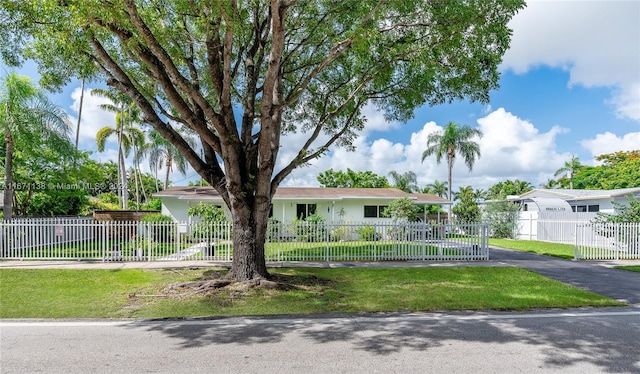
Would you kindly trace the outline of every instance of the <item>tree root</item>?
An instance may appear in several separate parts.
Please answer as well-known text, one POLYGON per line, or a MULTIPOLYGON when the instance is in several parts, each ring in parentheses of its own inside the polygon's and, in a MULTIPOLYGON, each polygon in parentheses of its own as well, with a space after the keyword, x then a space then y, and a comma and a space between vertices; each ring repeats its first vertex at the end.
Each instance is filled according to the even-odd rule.
POLYGON ((295 286, 283 283, 276 282, 265 279, 255 279, 242 282, 238 282, 228 279, 223 278, 221 279, 209 279, 187 282, 179 282, 170 284, 165 287, 163 292, 166 294, 172 294, 181 297, 189 297, 209 293, 214 290, 228 287, 234 291, 245 292, 253 288, 262 288, 272 290, 288 291, 296 288, 295 286))

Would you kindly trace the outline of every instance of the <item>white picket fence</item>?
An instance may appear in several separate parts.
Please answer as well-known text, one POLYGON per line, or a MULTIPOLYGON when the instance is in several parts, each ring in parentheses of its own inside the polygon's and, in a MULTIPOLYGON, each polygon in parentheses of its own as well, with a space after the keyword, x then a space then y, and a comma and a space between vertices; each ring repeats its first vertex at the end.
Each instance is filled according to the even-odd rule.
POLYGON ((574 247, 576 259, 591 260, 640 260, 640 223, 583 223, 575 225, 575 238, 574 247))
MULTIPOLYGON (((98 221, 87 219, 15 219, 0 224, 0 258, 27 260, 90 260, 113 261, 156 261, 201 260, 232 261, 233 252, 231 224, 163 223, 98 221)), ((462 225, 432 225, 420 223, 409 223, 400 225, 360 223, 315 224, 311 223, 286 224, 278 223, 269 225, 264 255, 268 261, 374 261, 415 260, 489 260, 486 224, 462 225)))
POLYGON ((640 259, 639 245, 640 235, 639 223, 631 223, 601 224, 591 223, 598 214, 589 212, 583 213, 531 212, 522 212, 518 222, 518 233, 517 238, 523 240, 531 240, 574 245, 574 259, 596 260, 640 259))

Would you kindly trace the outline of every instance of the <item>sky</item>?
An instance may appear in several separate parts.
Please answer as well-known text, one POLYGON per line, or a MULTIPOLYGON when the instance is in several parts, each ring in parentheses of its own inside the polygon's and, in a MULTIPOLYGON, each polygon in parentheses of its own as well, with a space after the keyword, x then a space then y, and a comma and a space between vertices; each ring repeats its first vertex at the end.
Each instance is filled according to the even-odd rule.
MULTIPOLYGON (((484 135, 479 140, 481 155, 470 172, 460 158, 454 163, 452 188, 456 192, 462 185, 485 190, 494 184, 509 179, 525 180, 537 187, 554 177, 554 173, 575 155, 584 165, 597 165, 595 157, 602 154, 640 149, 640 0, 616 1, 566 1, 532 1, 509 22, 513 32, 511 45, 501 64, 500 89, 492 91, 489 104, 460 102, 416 109, 414 118, 405 123, 386 122, 382 113, 371 107, 364 108, 368 123, 355 142, 356 152, 333 148, 327 155, 292 173, 282 184, 289 186, 318 186, 317 174, 328 169, 364 171, 369 170, 379 175, 388 177, 389 172, 415 172, 420 188, 437 181, 447 181, 446 159, 439 165, 433 156, 421 161, 428 134, 441 130, 450 121, 480 129, 484 135)), ((105 100, 86 94, 83 108, 79 148, 93 151, 92 158, 103 161, 116 160, 117 146, 115 140, 108 142, 106 152, 96 152, 95 135, 100 128, 114 125, 114 116, 98 108, 105 100)), ((80 84, 77 80, 50 98, 65 109, 75 123, 79 106, 80 84)), ((305 139, 304 134, 294 134, 283 138, 279 159, 280 167, 294 156, 305 139)), ((184 176, 176 172, 171 175, 172 185, 182 185, 200 179, 192 169, 184 176)), ((27 64, 17 72, 38 79, 34 64, 27 64)), ((6 67, 0 66, 2 76, 7 73, 6 67)))

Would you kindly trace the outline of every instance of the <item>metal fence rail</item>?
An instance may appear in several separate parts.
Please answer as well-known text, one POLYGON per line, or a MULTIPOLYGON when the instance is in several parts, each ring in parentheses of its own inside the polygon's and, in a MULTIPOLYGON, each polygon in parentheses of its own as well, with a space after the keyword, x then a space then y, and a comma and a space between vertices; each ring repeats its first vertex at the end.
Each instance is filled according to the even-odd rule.
POLYGON ((640 223, 588 223, 575 225, 575 252, 574 256, 576 259, 591 260, 635 260, 640 259, 640 223))
MULTIPOLYGON (((29 220, 16 219, 0 224, 0 259, 136 261, 214 260, 229 261, 233 258, 232 224, 121 222, 70 219, 66 220, 29 220)), ((485 224, 458 225, 433 225, 421 223, 391 224, 347 223, 315 223, 303 222, 294 224, 274 223, 269 225, 265 247, 265 256, 268 261, 352 261, 437 260, 489 260, 487 229, 485 224)))

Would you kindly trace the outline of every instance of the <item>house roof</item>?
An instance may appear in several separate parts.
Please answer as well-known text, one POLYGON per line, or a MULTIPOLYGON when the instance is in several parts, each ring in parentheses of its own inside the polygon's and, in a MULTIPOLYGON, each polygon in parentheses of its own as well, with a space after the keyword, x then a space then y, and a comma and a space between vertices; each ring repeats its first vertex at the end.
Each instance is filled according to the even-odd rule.
POLYGON ((521 200, 536 197, 555 197, 567 200, 581 200, 608 199, 630 195, 640 195, 640 188, 636 187, 637 188, 629 188, 609 190, 592 190, 570 189, 535 189, 516 197, 511 198, 511 200, 521 200))
MULTIPOLYGON (((416 193, 407 193, 395 188, 331 188, 309 187, 278 187, 274 196, 274 200, 334 200, 357 199, 387 199, 391 200, 404 197, 414 200, 416 204, 452 204, 449 200, 443 198, 432 194, 416 193)), ((220 196, 216 190, 209 186, 177 186, 155 193, 153 197, 174 197, 180 199, 195 199, 199 200, 214 199, 220 199, 220 196)))

